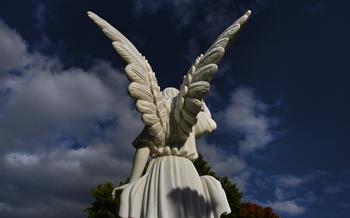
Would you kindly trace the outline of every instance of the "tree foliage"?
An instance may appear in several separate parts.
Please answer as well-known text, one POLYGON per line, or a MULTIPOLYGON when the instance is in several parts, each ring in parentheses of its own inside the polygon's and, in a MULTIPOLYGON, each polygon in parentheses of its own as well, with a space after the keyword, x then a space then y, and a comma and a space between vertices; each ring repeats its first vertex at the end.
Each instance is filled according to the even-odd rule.
POLYGON ((225 216, 221 216, 224 218, 237 218, 240 216, 238 216, 241 209, 241 201, 242 195, 238 190, 238 189, 235 184, 234 184, 226 177, 220 177, 218 178, 221 183, 223 188, 225 191, 231 210, 231 213, 225 216))
MULTIPOLYGON (((91 205, 84 210, 88 214, 88 218, 119 218, 118 214, 120 202, 120 196, 122 191, 121 190, 116 192, 116 196, 114 200, 112 197, 112 192, 114 188, 113 184, 110 182, 105 182, 107 183, 97 185, 91 192, 92 195, 95 200, 94 201, 91 205)), ((128 178, 125 182, 121 182, 120 185, 126 184, 128 180, 128 178)))
MULTIPOLYGON (((215 177, 221 182, 222 186, 225 191, 231 210, 231 214, 221 217, 224 218, 280 218, 273 213, 271 207, 264 208, 258 205, 249 202, 247 203, 242 203, 242 194, 238 190, 235 184, 234 184, 226 177, 222 177, 216 176, 214 171, 212 171, 210 167, 200 154, 199 157, 194 163, 195 166, 200 176, 205 175, 210 175, 215 177)), ((116 192, 116 198, 112 200, 112 195, 113 187, 112 183, 108 182, 106 183, 97 185, 92 191, 92 195, 95 200, 89 207, 84 210, 88 213, 88 218, 118 218, 118 213, 120 201, 120 197, 121 191, 116 192)), ((128 179, 124 182, 121 182, 120 185, 127 183, 128 179)))
POLYGON ((112 183, 108 182, 104 184, 99 184, 96 188, 92 190, 92 195, 95 199, 95 201, 91 204, 92 205, 84 210, 88 213, 88 218, 103 218, 101 217, 110 218, 117 218, 117 212, 119 208, 118 207, 120 203, 120 195, 119 195, 114 199, 112 199, 111 194, 113 190, 113 186, 112 183))
POLYGON ((242 195, 238 190, 238 189, 235 184, 232 184, 230 180, 226 177, 219 177, 215 175, 215 172, 213 172, 207 162, 203 159, 201 155, 199 155, 199 157, 194 163, 195 166, 200 176, 204 175, 208 175, 216 177, 221 183, 223 188, 224 189, 231 209, 231 213, 225 216, 221 216, 224 218, 238 218, 239 213, 241 206, 241 201, 242 195))
POLYGON ((243 204, 239 215, 240 218, 279 218, 279 216, 273 213, 272 208, 270 207, 266 207, 264 208, 256 204, 249 202, 243 204))
POLYGON ((207 175, 214 176, 215 178, 215 172, 212 171, 210 166, 208 164, 203 158, 202 155, 199 154, 199 156, 195 162, 194 161, 194 165, 197 171, 200 176, 207 175))

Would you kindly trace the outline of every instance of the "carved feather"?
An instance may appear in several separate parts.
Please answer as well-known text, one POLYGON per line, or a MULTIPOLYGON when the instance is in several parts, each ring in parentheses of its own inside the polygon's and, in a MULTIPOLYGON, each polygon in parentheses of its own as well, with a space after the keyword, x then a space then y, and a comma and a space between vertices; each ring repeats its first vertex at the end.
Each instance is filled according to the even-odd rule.
POLYGON ((216 64, 220 61, 223 56, 225 52, 225 49, 222 47, 218 47, 211 50, 207 51, 196 66, 196 69, 207 65, 208 64, 216 64))
POLYGON ((192 126, 196 124, 197 122, 197 118, 196 116, 192 116, 194 115, 190 113, 192 112, 187 112, 187 110, 185 109, 183 110, 182 111, 182 115, 185 121, 191 125, 192 126))
POLYGON ((222 33, 219 36, 206 52, 198 57, 185 76, 181 86, 180 87, 180 91, 177 97, 174 114, 176 123, 174 132, 175 132, 179 139, 178 143, 183 143, 188 137, 197 121, 197 116, 203 106, 202 99, 208 94, 210 87, 209 83, 215 75, 218 69, 217 65, 222 58, 225 52, 225 50, 232 42, 241 28, 243 26, 250 16, 251 12, 247 11, 243 16, 238 19, 222 33))
POLYGON ((143 84, 149 84, 149 80, 146 73, 145 75, 143 72, 143 69, 137 64, 134 63, 132 64, 127 65, 125 69, 127 76, 130 81, 132 81, 143 84))
POLYGON ((213 78, 218 69, 218 66, 215 64, 209 64, 203 67, 198 69, 195 73, 194 77, 193 82, 202 81, 206 81, 210 82, 213 78))
POLYGON ((192 83, 188 88, 189 92, 188 90, 187 96, 191 98, 202 99, 206 96, 209 91, 210 87, 210 84, 206 81, 199 81, 192 83))
POLYGON ((194 115, 198 114, 202 107, 202 102, 199 100, 195 98, 186 97, 184 101, 186 105, 186 110, 187 110, 194 115))
POLYGON ((129 85, 128 89, 130 96, 138 100, 143 100, 147 101, 152 102, 153 98, 153 96, 151 92, 149 91, 149 87, 146 86, 142 84, 134 82, 133 82, 129 85))
POLYGON ((144 114, 155 114, 156 112, 156 106, 150 102, 148 101, 141 100, 137 100, 136 103, 136 107, 139 112, 139 113, 144 114))
POLYGON ((142 114, 142 121, 147 125, 151 126, 150 128, 154 125, 158 124, 159 122, 159 116, 158 118, 156 114, 142 114))

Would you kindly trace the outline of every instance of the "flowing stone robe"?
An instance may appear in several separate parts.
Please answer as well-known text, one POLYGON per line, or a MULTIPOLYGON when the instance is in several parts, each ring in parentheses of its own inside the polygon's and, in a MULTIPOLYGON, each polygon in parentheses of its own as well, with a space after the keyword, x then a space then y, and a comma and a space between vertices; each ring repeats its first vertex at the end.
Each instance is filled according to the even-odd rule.
MULTIPOLYGON (((141 177, 128 185, 123 191, 121 197, 121 203, 119 212, 119 216, 123 218, 192 218, 218 218, 223 214, 227 214, 231 212, 226 196, 220 182, 211 176, 200 176, 193 165, 193 161, 198 158, 195 138, 212 131, 216 128, 216 123, 211 117, 209 110, 204 106, 203 111, 200 112, 198 122, 194 127, 184 145, 180 147, 173 145, 158 148, 152 145, 150 138, 146 129, 136 138, 133 144, 137 149, 144 146, 149 146, 151 150, 151 159, 145 174, 141 177)), ((167 97, 169 106, 171 105, 172 96, 176 94, 175 88, 167 97)))

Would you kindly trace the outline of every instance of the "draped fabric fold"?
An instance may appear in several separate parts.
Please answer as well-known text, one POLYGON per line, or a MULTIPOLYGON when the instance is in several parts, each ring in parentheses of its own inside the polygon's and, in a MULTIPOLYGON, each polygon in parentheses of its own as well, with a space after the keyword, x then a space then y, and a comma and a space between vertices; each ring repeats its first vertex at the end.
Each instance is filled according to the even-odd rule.
POLYGON ((145 175, 134 182, 129 184, 123 191, 121 197, 121 203, 119 212, 119 216, 123 218, 208 218, 219 218, 222 214, 227 214, 231 212, 225 193, 219 181, 211 176, 199 176, 191 160, 180 156, 167 155, 169 156, 162 156, 152 159, 145 175))

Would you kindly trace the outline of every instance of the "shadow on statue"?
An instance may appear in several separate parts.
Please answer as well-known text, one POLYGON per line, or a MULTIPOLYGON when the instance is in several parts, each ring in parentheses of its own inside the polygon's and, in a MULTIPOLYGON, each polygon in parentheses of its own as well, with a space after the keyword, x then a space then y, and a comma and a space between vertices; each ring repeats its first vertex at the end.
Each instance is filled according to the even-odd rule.
POLYGON ((176 188, 168 195, 169 199, 175 204, 178 205, 178 210, 170 212, 176 214, 176 216, 181 217, 185 215, 188 217, 209 217, 211 209, 213 208, 217 208, 212 204, 214 203, 207 202, 203 196, 198 194, 198 192, 194 191, 189 188, 176 188), (192 208, 196 206, 194 205, 201 205, 201 208, 192 208), (199 203, 193 204, 194 200, 196 202, 201 202, 199 203))

